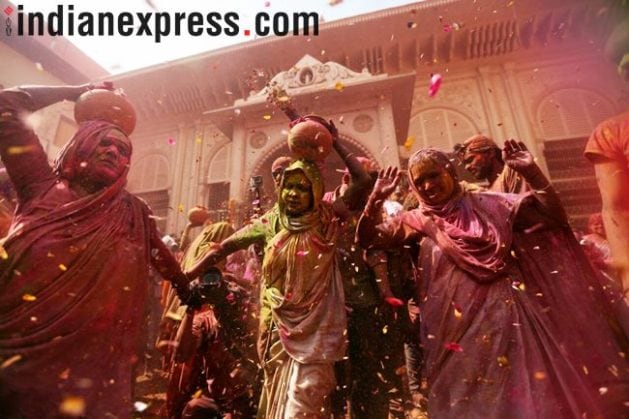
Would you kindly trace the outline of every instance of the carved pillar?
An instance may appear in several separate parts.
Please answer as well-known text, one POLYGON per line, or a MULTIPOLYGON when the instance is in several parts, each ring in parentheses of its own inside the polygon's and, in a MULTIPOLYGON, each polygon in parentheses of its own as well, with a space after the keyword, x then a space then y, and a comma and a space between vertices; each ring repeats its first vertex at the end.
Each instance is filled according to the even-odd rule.
POLYGON ((246 141, 246 130, 243 125, 234 126, 230 157, 230 175, 231 179, 230 186, 230 199, 239 201, 246 187, 248 179, 244 179, 247 171, 245 166, 245 162, 247 150, 246 141))
POLYGON ((512 108, 514 120, 518 134, 516 138, 524 142, 537 159, 537 164, 542 168, 546 175, 548 175, 548 170, 543 152, 544 150, 544 142, 537 139, 534 133, 531 122, 527 116, 528 114, 525 102, 518 84, 515 72, 515 65, 512 61, 503 65, 505 83, 507 88, 507 96, 512 108))
POLYGON ((187 130, 185 124, 178 124, 178 134, 176 139, 177 143, 173 150, 175 154, 173 167, 175 171, 173 178, 172 193, 169 198, 169 207, 172 209, 169 215, 168 226, 168 232, 177 233, 184 228, 186 221, 185 213, 180 212, 180 205, 184 205, 184 188, 186 180, 185 172, 186 156, 186 143, 185 139, 187 130))
POLYGON ((387 147, 385 152, 377 157, 381 159, 383 167, 390 165, 396 166, 400 166, 400 159, 396 135, 393 111, 390 95, 388 97, 380 101, 377 106, 379 138, 379 151, 387 147))
POLYGON ((202 158, 204 130, 201 122, 197 120, 195 122, 192 134, 190 150, 191 150, 191 168, 190 172, 191 176, 190 183, 190 187, 188 205, 189 208, 196 205, 204 205, 200 191, 200 186, 205 182, 205 175, 203 172, 202 158))

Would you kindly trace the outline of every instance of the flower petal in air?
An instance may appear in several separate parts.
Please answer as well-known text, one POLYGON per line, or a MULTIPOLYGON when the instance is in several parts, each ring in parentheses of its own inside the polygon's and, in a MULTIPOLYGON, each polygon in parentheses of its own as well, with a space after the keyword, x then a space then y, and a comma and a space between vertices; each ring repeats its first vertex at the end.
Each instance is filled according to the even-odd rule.
POLYGON ((428 96, 430 97, 434 97, 440 89, 443 79, 443 78, 439 73, 431 75, 430 83, 428 91, 428 96))

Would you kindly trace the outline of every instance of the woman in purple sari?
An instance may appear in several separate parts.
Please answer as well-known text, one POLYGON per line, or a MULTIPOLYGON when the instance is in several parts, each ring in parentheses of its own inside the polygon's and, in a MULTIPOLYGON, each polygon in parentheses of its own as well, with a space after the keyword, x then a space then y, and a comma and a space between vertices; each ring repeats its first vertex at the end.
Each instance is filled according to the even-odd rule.
POLYGON ((621 417, 629 389, 627 365, 623 352, 627 347, 626 337, 620 333, 592 270, 569 229, 564 212, 554 191, 524 147, 512 141, 505 145, 506 164, 525 172, 534 192, 521 195, 463 191, 458 184, 454 168, 444 153, 433 149, 419 150, 409 161, 410 182, 420 201, 419 209, 406 212, 382 224, 379 218, 381 204, 394 188, 399 178, 396 168, 382 171, 358 226, 357 237, 364 247, 388 248, 423 239, 418 264, 421 320, 421 339, 425 352, 423 375, 428 387, 428 414, 432 417, 534 418, 621 417))

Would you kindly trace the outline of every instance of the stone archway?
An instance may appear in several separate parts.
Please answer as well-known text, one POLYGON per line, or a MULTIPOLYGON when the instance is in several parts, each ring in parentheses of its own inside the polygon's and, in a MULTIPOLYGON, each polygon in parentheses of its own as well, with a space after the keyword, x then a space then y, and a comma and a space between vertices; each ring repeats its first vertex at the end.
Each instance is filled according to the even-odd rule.
MULTIPOLYGON (((340 137, 354 153, 368 157, 377 163, 399 165, 399 138, 406 138, 413 91, 414 73, 390 77, 386 75, 373 75, 366 71, 358 73, 334 62, 323 63, 306 54, 292 69, 276 74, 270 83, 276 88, 284 91, 295 100, 295 106, 304 114, 315 112, 337 122, 339 129, 343 130, 340 137), (358 123, 364 116, 370 120, 370 128, 358 123), (341 84, 343 93, 339 96, 341 84)), ((239 204, 240 208, 247 209, 255 198, 251 190, 251 176, 261 176, 263 207, 268 208, 268 201, 275 201, 275 193, 270 171, 271 164, 277 157, 288 153, 284 118, 279 111, 271 107, 266 99, 268 89, 253 93, 246 99, 237 99, 232 106, 203 114, 232 141, 230 198, 239 204)), ((332 190, 341 182, 344 165, 334 153, 325 161, 324 176, 326 190, 332 190)))

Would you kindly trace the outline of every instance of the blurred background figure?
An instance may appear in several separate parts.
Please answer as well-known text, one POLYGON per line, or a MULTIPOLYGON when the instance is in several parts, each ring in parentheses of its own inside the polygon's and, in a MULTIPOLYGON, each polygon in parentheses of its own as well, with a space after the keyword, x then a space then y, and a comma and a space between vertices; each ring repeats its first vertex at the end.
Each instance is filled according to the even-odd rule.
POLYGON ((472 174, 477 181, 488 181, 487 189, 491 191, 511 193, 522 193, 532 190, 524 178, 515 170, 504 163, 501 149, 493 140, 486 136, 482 135, 476 135, 469 138, 461 145, 455 146, 455 151, 464 165, 465 170, 472 174))
MULTIPOLYGON (((584 154, 594 165, 598 184, 602 199, 602 216, 615 266, 618 271, 624 294, 625 304, 625 317, 629 317, 629 250, 629 110, 599 124, 594 131, 588 141, 584 154)), ((623 80, 629 81, 629 17, 625 16, 625 20, 613 31, 605 46, 605 54, 607 58, 618 65, 618 72, 623 80)), ((624 320, 629 324, 629 319, 624 320)))

